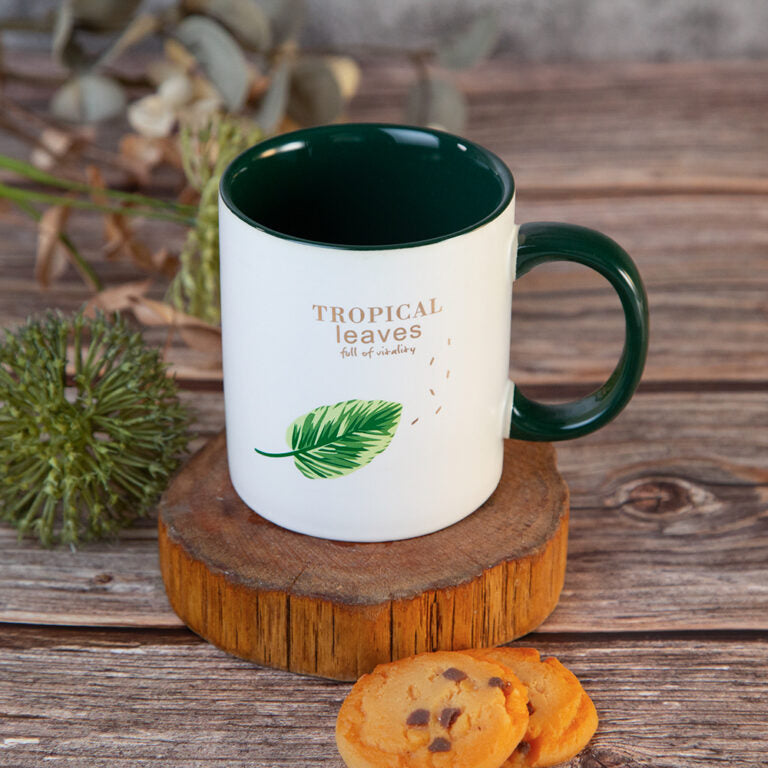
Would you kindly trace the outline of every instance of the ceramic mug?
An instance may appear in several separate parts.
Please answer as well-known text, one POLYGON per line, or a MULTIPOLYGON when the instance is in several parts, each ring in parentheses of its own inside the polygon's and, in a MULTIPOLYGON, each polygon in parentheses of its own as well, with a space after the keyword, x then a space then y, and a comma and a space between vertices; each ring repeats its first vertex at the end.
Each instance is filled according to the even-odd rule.
POLYGON ((625 406, 640 379, 648 344, 647 300, 635 264, 615 242, 593 230, 557 223, 514 224, 514 179, 505 164, 491 152, 467 140, 435 130, 395 125, 345 124, 313 128, 273 137, 245 151, 225 170, 220 187, 220 233, 223 360, 228 462, 232 484, 243 501, 261 516, 289 529, 319 537, 363 542, 410 538, 449 526, 477 509, 493 492, 501 478, 504 437, 550 441, 579 437, 605 424, 625 406), (512 285, 515 279, 542 262, 568 260, 589 266, 608 279, 620 297, 626 320, 625 344, 619 363, 607 382, 587 398, 559 405, 545 405, 529 399, 508 380, 512 285))

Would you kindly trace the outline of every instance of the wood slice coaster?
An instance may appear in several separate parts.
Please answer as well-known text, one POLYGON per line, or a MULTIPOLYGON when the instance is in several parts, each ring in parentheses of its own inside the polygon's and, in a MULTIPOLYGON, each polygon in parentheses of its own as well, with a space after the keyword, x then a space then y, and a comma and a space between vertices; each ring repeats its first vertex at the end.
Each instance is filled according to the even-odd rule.
POLYGON ((173 609, 192 630, 223 650, 266 666, 351 681, 380 663, 425 651, 497 645, 528 633, 541 623, 556 606, 565 574, 568 519, 568 490, 557 469, 552 445, 506 440, 503 477, 493 496, 473 514, 443 531, 412 539, 381 543, 355 543, 326 540, 287 531, 252 512, 235 493, 228 474, 224 433, 212 439, 178 474, 160 503, 159 552, 164 584, 173 609))

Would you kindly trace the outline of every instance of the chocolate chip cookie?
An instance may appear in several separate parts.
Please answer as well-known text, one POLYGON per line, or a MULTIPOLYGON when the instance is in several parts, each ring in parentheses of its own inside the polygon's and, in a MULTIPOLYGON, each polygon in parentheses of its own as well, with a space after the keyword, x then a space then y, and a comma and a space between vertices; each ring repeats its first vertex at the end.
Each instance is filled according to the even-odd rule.
POLYGON ((528 690, 530 719, 525 734, 502 768, 546 768, 570 759, 583 749, 595 733, 598 721, 594 705, 576 677, 554 657, 541 660, 538 651, 532 648, 499 647, 490 649, 478 649, 465 652, 475 658, 502 664, 511 669, 528 690))
POLYGON ((336 737, 339 753, 350 768, 498 768, 513 751, 527 730, 529 718, 526 689, 505 664, 474 657, 461 652, 437 652, 419 655, 377 666, 372 673, 362 676, 354 686, 342 705, 337 720, 336 737))

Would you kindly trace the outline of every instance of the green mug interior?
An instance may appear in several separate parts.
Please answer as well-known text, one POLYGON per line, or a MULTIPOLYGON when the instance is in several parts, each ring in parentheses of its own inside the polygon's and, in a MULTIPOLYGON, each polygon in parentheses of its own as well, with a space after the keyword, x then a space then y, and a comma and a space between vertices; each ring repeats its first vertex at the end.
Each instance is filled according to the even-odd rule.
POLYGON ((410 247, 440 241, 475 229, 503 212, 514 194, 514 183, 510 171, 496 155, 464 139, 433 129, 381 124, 339 124, 306 129, 274 137, 251 147, 233 160, 221 178, 221 195, 228 208, 247 223, 278 236, 319 245, 355 249, 377 249, 410 247))

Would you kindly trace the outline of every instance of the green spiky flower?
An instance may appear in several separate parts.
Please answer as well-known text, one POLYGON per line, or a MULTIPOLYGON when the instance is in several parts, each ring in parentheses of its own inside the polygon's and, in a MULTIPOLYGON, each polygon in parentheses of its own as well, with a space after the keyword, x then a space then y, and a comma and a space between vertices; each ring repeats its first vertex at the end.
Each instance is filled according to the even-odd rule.
POLYGON ((81 313, 68 318, 52 311, 41 318, 33 318, 15 332, 6 331, 0 342, 0 518, 18 527, 20 535, 33 534, 47 547, 58 541, 74 545, 84 539, 93 539, 113 534, 150 511, 177 466, 188 441, 188 414, 178 399, 175 381, 167 376, 158 352, 146 346, 140 334, 130 330, 120 317, 87 319, 81 313))

